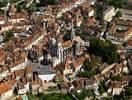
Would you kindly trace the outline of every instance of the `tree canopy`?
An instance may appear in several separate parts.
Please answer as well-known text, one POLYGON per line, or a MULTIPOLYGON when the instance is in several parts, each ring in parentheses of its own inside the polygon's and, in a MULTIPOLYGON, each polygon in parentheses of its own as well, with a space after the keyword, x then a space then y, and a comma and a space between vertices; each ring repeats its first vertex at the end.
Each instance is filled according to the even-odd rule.
POLYGON ((7 31, 6 31, 4 39, 4 42, 8 42, 13 36, 13 34, 11 30, 7 31))
POLYGON ((105 84, 105 81, 101 81, 99 85, 99 86, 98 90, 100 94, 104 94, 103 93, 107 92, 108 89, 105 84))
POLYGON ((4 1, 0 1, 0 7, 6 7, 8 2, 8 0, 2 0, 4 1))
POLYGON ((10 3, 15 3, 21 1, 19 0, 10 0, 10 3))
POLYGON ((82 67, 84 70, 84 72, 79 72, 78 75, 79 77, 83 77, 90 78, 99 73, 98 72, 96 69, 98 68, 96 68, 96 64, 94 62, 90 61, 86 61, 86 63, 85 61, 82 67))
POLYGON ((30 5, 31 6, 26 9, 30 12, 33 12, 37 10, 37 6, 35 2, 34 2, 30 5))
POLYGON ((98 4, 94 5, 96 6, 95 9, 95 19, 97 20, 101 20, 103 15, 103 5, 98 4))
POLYGON ((95 97, 94 89, 93 91, 92 89, 90 90, 91 89, 85 90, 86 89, 82 90, 82 92, 81 93, 77 93, 76 96, 79 100, 83 100, 87 97, 95 97))
POLYGON ((37 95, 33 95, 32 93, 28 93, 28 96, 29 100, 73 100, 73 99, 69 94, 55 93, 51 93, 47 94, 41 93, 37 95))
POLYGON ((114 16, 117 17, 122 17, 122 15, 121 11, 117 11, 116 15, 114 16))
POLYGON ((127 0, 105 0, 106 3, 115 7, 116 8, 121 8, 123 5, 127 0))
POLYGON ((86 71, 82 72, 79 72, 78 76, 80 77, 89 78, 94 77, 92 76, 96 75, 96 72, 94 71, 86 71))
POLYGON ((111 64, 118 61, 119 59, 119 55, 116 50, 117 50, 116 45, 112 44, 111 41, 105 40, 107 41, 102 40, 98 38, 91 38, 90 41, 90 45, 89 52, 97 56, 100 56, 104 62, 108 62, 106 63, 111 64))

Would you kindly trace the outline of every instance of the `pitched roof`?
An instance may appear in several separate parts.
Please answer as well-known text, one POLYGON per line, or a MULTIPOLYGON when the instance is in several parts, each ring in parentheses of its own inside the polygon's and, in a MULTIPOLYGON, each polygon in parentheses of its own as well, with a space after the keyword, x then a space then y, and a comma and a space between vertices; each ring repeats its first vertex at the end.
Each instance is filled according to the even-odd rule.
POLYGON ((65 68, 65 64, 63 63, 61 63, 59 64, 55 67, 57 71, 61 72, 62 74, 65 68))
POLYGON ((14 75, 17 77, 23 77, 25 72, 25 69, 21 69, 23 70, 18 70, 14 71, 14 75))
POLYGON ((4 20, 4 16, 1 16, 0 14, 0 21, 3 21, 4 20))
POLYGON ((25 18, 26 16, 22 14, 18 13, 15 14, 10 16, 12 20, 13 19, 16 19, 25 18))
POLYGON ((113 22, 111 28, 109 30, 110 33, 113 33, 115 30, 116 25, 115 22, 113 22))
POLYGON ((3 62, 5 59, 5 54, 4 50, 0 49, 0 62, 3 62))
POLYGON ((88 17, 87 21, 87 25, 90 26, 95 26, 96 22, 94 17, 92 16, 93 17, 88 17))
POLYGON ((82 80, 78 80, 80 79, 76 80, 72 82, 73 86, 77 89, 81 89, 83 87, 83 83, 82 80))
POLYGON ((130 46, 132 46, 132 39, 130 40, 128 40, 127 44, 130 46))
POLYGON ((0 94, 2 94, 12 89, 13 85, 14 86, 16 82, 15 80, 9 80, 8 82, 0 84, 0 94))
POLYGON ((34 85, 39 85, 39 81, 36 80, 31 82, 33 86, 34 85))
POLYGON ((28 73, 32 73, 33 71, 33 67, 32 66, 28 66, 27 65, 26 70, 27 75, 28 73))
POLYGON ((72 45, 72 44, 71 40, 69 40, 65 42, 62 44, 62 47, 68 47, 72 45))
POLYGON ((120 9, 120 10, 123 15, 121 18, 122 19, 128 20, 132 20, 132 11, 127 9, 120 9))
POLYGON ((128 35, 132 33, 132 27, 128 28, 125 32, 115 32, 114 35, 115 37, 124 38, 128 35))
POLYGON ((86 58, 82 56, 78 58, 77 59, 74 63, 73 63, 75 67, 76 68, 84 63, 85 59, 86 58))
POLYGON ((110 87, 117 88, 121 88, 128 83, 126 82, 128 81, 111 81, 110 83, 110 87))
POLYGON ((132 21, 128 20, 124 20, 120 19, 121 20, 115 20, 115 23, 118 25, 127 26, 132 27, 132 21))
POLYGON ((127 75, 129 76, 122 76, 121 80, 124 81, 132 81, 132 75, 127 75))
POLYGON ((1 27, 2 28, 8 27, 11 26, 15 25, 10 22, 9 22, 2 24, 1 27))

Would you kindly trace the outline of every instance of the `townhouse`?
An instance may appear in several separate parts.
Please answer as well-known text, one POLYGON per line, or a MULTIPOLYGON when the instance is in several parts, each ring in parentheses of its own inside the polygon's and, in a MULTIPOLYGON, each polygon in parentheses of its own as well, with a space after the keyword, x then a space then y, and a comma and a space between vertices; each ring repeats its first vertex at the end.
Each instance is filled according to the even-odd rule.
POLYGON ((131 75, 129 76, 123 76, 120 81, 110 81, 108 85, 109 85, 108 88, 109 86, 108 93, 112 93, 112 95, 119 95, 129 83, 132 79, 131 75))
POLYGON ((115 20, 115 22, 113 22, 111 28, 109 29, 107 38, 113 42, 113 43, 118 44, 128 41, 132 36, 132 30, 131 25, 132 27, 132 22, 131 21, 119 20, 115 20))
POLYGON ((14 15, 10 15, 9 18, 9 22, 15 23, 19 23, 20 21, 24 21, 26 18, 26 14, 20 13, 15 13, 14 15))
POLYGON ((5 23, 5 19, 4 16, 0 16, 0 25, 5 23))
POLYGON ((8 22, 0 25, 1 30, 0 31, 1 33, 12 29, 14 25, 15 24, 10 23, 12 22, 8 22))
POLYGON ((2 83, 0 83, 0 99, 4 100, 7 99, 9 99, 12 95, 13 97, 13 91, 16 84, 16 81, 14 80, 8 80, 8 82, 2 83))

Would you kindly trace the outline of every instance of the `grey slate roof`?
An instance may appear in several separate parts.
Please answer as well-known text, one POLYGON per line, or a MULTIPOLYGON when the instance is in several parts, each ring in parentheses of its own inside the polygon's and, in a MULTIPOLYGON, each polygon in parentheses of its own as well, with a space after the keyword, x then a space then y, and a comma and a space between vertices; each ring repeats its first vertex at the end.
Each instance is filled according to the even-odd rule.
POLYGON ((49 70, 50 66, 51 65, 45 65, 47 66, 41 65, 40 66, 39 71, 39 75, 45 75, 50 74, 54 74, 54 72, 52 72, 49 70))

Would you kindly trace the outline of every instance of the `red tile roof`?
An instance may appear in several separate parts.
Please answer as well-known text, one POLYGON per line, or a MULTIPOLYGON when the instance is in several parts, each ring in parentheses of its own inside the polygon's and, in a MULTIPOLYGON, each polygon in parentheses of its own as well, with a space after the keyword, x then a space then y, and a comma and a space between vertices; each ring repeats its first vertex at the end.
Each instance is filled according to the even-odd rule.
POLYGON ((5 61, 5 53, 1 48, 0 50, 0 63, 4 61, 5 61))
POLYGON ((3 21, 4 20, 4 16, 0 16, 0 21, 3 21))
POLYGON ((132 46, 132 39, 130 40, 128 40, 127 44, 130 46, 132 46))
POLYGON ((13 85, 14 86, 16 82, 15 80, 9 80, 8 82, 0 84, 0 94, 2 94, 12 89, 13 85))
POLYGON ((74 63, 75 68, 76 68, 82 64, 84 63, 85 59, 85 57, 81 56, 83 57, 79 57, 74 63))
POLYGON ((71 40, 69 40, 65 42, 62 44, 62 47, 68 47, 72 45, 72 44, 71 40))
POLYGON ((22 14, 17 13, 13 15, 11 15, 11 19, 15 19, 24 18, 27 16, 22 14))
POLYGON ((87 21, 87 25, 90 26, 95 26, 96 22, 94 17, 88 17, 87 21))

